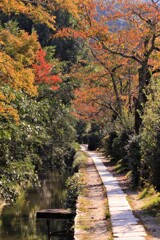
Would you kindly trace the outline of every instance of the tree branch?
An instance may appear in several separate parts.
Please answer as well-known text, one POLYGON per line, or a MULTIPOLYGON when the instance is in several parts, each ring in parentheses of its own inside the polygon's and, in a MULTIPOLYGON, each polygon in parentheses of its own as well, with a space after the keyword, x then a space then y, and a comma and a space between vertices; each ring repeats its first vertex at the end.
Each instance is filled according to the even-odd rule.
POLYGON ((160 68, 155 69, 153 72, 152 70, 152 74, 159 73, 160 73, 160 68))
POLYGON ((136 61, 140 64, 142 65, 144 63, 142 61, 137 58, 137 57, 133 55, 129 55, 119 52, 112 50, 105 45, 104 44, 102 41, 101 43, 104 49, 113 54, 116 55, 122 56, 124 58, 132 59, 136 61))

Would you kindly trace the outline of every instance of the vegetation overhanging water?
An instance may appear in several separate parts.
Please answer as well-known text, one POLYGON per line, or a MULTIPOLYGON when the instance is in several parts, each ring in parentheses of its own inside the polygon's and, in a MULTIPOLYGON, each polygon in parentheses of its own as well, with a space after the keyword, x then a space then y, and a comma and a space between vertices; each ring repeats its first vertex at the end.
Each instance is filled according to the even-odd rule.
MULTIPOLYGON (((22 193, 17 200, 12 206, 4 206, 0 220, 0 239, 5 240, 47 240, 47 227, 45 219, 36 219, 36 211, 41 209, 54 208, 63 208, 65 203, 66 193, 65 182, 68 176, 68 172, 66 171, 60 174, 57 170, 53 170, 55 171, 46 174, 41 177, 41 187, 30 188, 25 192, 22 193)), ((63 226, 66 222, 62 220, 51 220, 51 231, 58 231, 63 230, 63 226)), ((62 239, 59 237, 52 237, 56 240, 62 239)))

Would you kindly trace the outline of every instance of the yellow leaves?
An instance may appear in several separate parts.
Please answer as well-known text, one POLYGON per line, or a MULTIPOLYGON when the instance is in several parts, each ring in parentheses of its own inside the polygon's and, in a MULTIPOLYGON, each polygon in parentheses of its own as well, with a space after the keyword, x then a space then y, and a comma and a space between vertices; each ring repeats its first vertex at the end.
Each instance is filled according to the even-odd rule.
POLYGON ((7 107, 3 102, 1 103, 0 101, 0 115, 7 119, 14 119, 14 120, 16 123, 17 125, 19 121, 19 118, 18 111, 14 108, 9 105, 7 107))
POLYGON ((17 110, 10 105, 10 101, 13 100, 14 100, 15 96, 12 94, 8 95, 10 96, 4 94, 1 90, 0 92, 0 115, 4 117, 5 118, 13 118, 16 123, 18 123, 19 119, 18 113, 17 110))
POLYGON ((10 94, 9 98, 8 96, 4 96, 6 95, 1 91, 0 92, 0 115, 4 117, 5 118, 10 119, 8 118, 14 119, 14 120, 17 124, 19 121, 18 111, 10 105, 10 101, 14 99, 15 96, 12 94, 10 94))
POLYGON ((16 92, 23 91, 32 96, 37 96, 37 88, 35 85, 35 75, 32 66, 35 60, 37 52, 40 46, 37 40, 37 36, 35 32, 30 35, 24 31, 19 31, 14 35, 8 30, 3 29, 0 33, 0 43, 3 43, 3 46, 0 52, 0 115, 6 118, 11 118, 18 122, 18 113, 16 109, 12 106, 12 102, 16 97, 16 92))
POLYGON ((54 34, 53 38, 60 38, 58 37, 63 38, 76 38, 74 39, 79 38, 86 39, 88 37, 85 33, 84 31, 77 31, 73 29, 69 28, 64 28, 60 30, 55 34, 54 34))
POLYGON ((6 85, 6 84, 10 85, 13 89, 19 90, 22 89, 26 92, 31 95, 36 95, 37 93, 36 87, 34 85, 34 74, 32 69, 30 68, 24 68, 20 62, 20 64, 12 58, 6 54, 2 52, 0 52, 0 86, 6 85))
POLYGON ((13 81, 12 79, 10 86, 11 85, 12 88, 18 91, 22 89, 24 91, 30 95, 32 96, 36 96, 37 94, 37 87, 34 85, 35 81, 35 76, 33 70, 28 68, 29 69, 22 68, 22 69, 16 72, 13 72, 12 77, 13 81))
MULTIPOLYGON (((43 2, 39 1, 37 1, 37 5, 36 5, 29 3, 18 0, 1 0, 0 5, 0 10, 8 14, 13 13, 13 12, 18 15, 18 14, 22 13, 26 15, 30 18, 36 22, 41 23, 46 23, 50 28, 54 29, 55 21, 55 17, 50 15, 50 13, 48 13, 46 8, 44 7, 43 6, 43 2)), ((53 9, 53 4, 52 7, 53 9)))
POLYGON ((6 44, 1 40, 0 39, 0 45, 2 46, 6 44))
POLYGON ((15 60, 22 64, 22 65, 29 66, 33 64, 36 54, 36 53, 40 46, 37 40, 37 36, 35 32, 34 32, 30 35, 24 31, 20 31, 18 35, 13 35, 10 31, 6 30, 4 30, 0 32, 0 41, 4 42, 5 43, 4 48, 5 46, 5 52, 11 57, 15 60))
POLYGON ((90 3, 94 1, 90 0, 73 0, 75 1, 67 0, 56 0, 56 1, 59 5, 62 8, 66 10, 71 14, 77 19, 79 20, 84 13, 84 8, 90 3))
POLYGON ((1 79, 6 82, 8 81, 6 79, 10 76, 8 75, 12 76, 11 75, 14 70, 13 63, 14 62, 12 58, 5 53, 4 52, 0 52, 0 79, 1 79))
MULTIPOLYGON (((18 29, 15 31, 10 28, 0 30, 0 115, 8 119, 13 119, 17 122, 19 121, 18 112, 12 104, 15 99, 16 101, 16 94, 22 91, 32 96, 37 96, 37 87, 35 84, 35 74, 33 69, 33 65, 35 61, 37 52, 40 47, 36 33, 34 32, 30 35, 26 32, 18 29)), ((55 17, 50 14, 54 9, 54 5, 52 0, 48 0, 44 1, 40 0, 32 1, 10 0, 0 0, 0 11, 9 15, 13 13, 17 15, 19 14, 23 14, 37 23, 43 23, 47 24, 50 28, 54 29, 55 21, 55 17)))
POLYGON ((57 2, 60 6, 62 8, 70 12, 74 17, 79 18, 78 13, 79 13, 78 10, 78 6, 79 0, 69 1, 71 0, 57 0, 57 2))
POLYGON ((55 30, 55 26, 54 28, 55 22, 55 16, 51 16, 46 10, 45 12, 45 9, 39 5, 40 6, 36 6, 35 8, 32 6, 31 5, 27 14, 28 16, 36 22, 39 23, 44 23, 48 25, 48 27, 53 28, 51 29, 55 30))
POLYGON ((3 101, 8 102, 8 101, 6 97, 3 92, 0 91, 0 101, 3 101))
POLYGON ((13 0, 1 0, 0 4, 0 8, 3 12, 8 13, 14 12, 16 13, 20 13, 20 12, 25 14, 26 12, 27 14, 27 8, 23 2, 21 1, 15 0, 17 1, 13 0))
POLYGON ((33 70, 29 69, 22 69, 18 71, 10 65, 11 66, 7 65, 9 66, 3 66, 1 72, 0 85, 3 86, 7 84, 8 85, 12 88, 18 91, 18 90, 22 89, 23 90, 29 94, 32 95, 36 95, 37 93, 36 87, 34 85, 34 75, 33 70), (4 68, 4 72, 3 70, 4 68))
POLYGON ((37 94, 37 88, 34 84, 34 79, 35 77, 32 69, 28 68, 17 68, 17 66, 16 61, 15 61, 10 57, 4 53, 0 52, 0 90, 1 88, 0 95, 0 115, 7 118, 12 117, 16 122, 19 119, 17 110, 12 107, 11 104, 12 101, 15 100, 16 96, 14 93, 15 91, 19 92, 18 91, 22 90, 31 95, 34 96, 37 94), (5 89, 7 85, 10 89, 6 95, 5 89))

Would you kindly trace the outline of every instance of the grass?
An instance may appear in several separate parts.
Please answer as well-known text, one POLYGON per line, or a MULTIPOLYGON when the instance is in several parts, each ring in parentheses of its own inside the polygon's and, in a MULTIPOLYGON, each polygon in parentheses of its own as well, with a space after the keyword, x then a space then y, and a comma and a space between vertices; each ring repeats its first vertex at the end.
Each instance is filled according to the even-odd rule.
POLYGON ((160 216, 160 193, 155 190, 153 186, 149 185, 148 185, 140 192, 139 193, 137 197, 138 200, 141 201, 142 205, 141 203, 141 210, 143 210, 147 212, 147 213, 152 215, 156 217, 156 216, 160 216))
POLYGON ((116 165, 115 167, 115 171, 118 173, 124 173, 128 170, 126 166, 124 165, 124 161, 123 160, 119 160, 116 165))
POLYGON ((79 204, 80 202, 79 206, 79 210, 82 212, 84 212, 88 211, 89 206, 91 205, 89 199, 88 200, 85 196, 81 195, 80 197, 79 195, 79 204))
MULTIPOLYGON (((105 209, 106 207, 105 212, 105 214, 106 220, 110 220, 111 215, 110 214, 109 207, 108 200, 106 197, 105 202, 105 207, 106 205, 105 209)), ((104 187, 103 191, 106 192, 106 190, 104 187)))
POLYGON ((149 210, 153 212, 157 211, 156 215, 158 213, 160 206, 160 193, 156 193, 155 195, 148 197, 147 196, 148 201, 145 201, 145 203, 142 208, 144 210, 149 210))
POLYGON ((70 145, 76 150, 74 151, 79 151, 80 150, 80 146, 79 143, 75 142, 74 142, 70 145))
MULTIPOLYGON (((84 240, 89 240, 91 239, 90 234, 92 235, 93 233, 93 229, 95 229, 95 225, 97 224, 94 217, 94 211, 97 211, 95 210, 91 210, 97 208, 89 197, 89 189, 87 188, 88 180, 88 173, 85 168, 86 164, 86 160, 89 156, 87 155, 82 152, 78 152, 77 156, 76 156, 74 164, 79 167, 79 171, 82 175, 83 177, 84 186, 83 191, 81 191, 79 196, 78 199, 78 209, 79 213, 77 216, 77 220, 76 225, 77 229, 81 232, 80 239, 82 240, 84 235, 84 240)), ((104 217, 106 218, 107 226, 107 234, 106 239, 111 240, 112 240, 112 233, 110 221, 110 213, 108 207, 107 198, 104 203, 105 210, 104 208, 105 213, 104 217)))
POLYGON ((109 209, 106 209, 106 214, 105 212, 106 220, 110 219, 110 214, 109 209))
MULTIPOLYGON (((89 199, 88 199, 86 195, 87 195, 87 191, 83 191, 83 193, 82 191, 79 197, 79 201, 78 199, 79 204, 78 209, 82 214, 79 214, 78 217, 78 221, 77 228, 82 230, 85 231, 89 231, 91 227, 91 223, 89 218, 90 214, 90 209, 89 209, 91 205, 91 203, 89 199)), ((87 177, 87 176, 85 172, 85 171, 80 170, 84 173, 82 173, 85 180, 86 183, 87 177)))
POLYGON ((86 164, 88 156, 87 158, 87 156, 84 152, 78 151, 75 155, 73 165, 72 164, 73 169, 77 169, 77 170, 81 168, 84 168, 86 164))
POLYGON ((151 195, 155 194, 155 191, 153 187, 151 186, 147 186, 138 194, 138 198, 139 200, 144 198, 148 196, 153 196, 151 195))

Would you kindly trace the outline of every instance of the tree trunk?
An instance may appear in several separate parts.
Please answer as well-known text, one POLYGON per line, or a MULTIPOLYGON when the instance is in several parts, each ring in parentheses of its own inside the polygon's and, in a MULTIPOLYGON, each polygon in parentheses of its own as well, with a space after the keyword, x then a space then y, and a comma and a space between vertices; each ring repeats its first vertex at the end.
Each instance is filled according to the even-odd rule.
POLYGON ((118 112, 122 118, 122 105, 118 90, 116 82, 114 75, 114 73, 111 73, 111 77, 113 85, 114 91, 116 98, 118 108, 118 112))
POLYGON ((151 78, 151 74, 147 65, 146 64, 139 68, 139 90, 138 97, 135 102, 135 130, 136 134, 139 134, 139 131, 142 124, 142 117, 144 113, 144 110, 145 104, 147 100, 146 94, 147 86, 149 85, 151 78))

